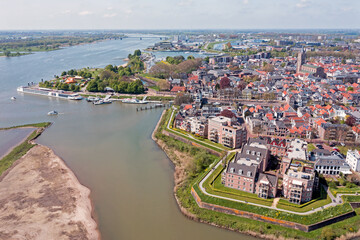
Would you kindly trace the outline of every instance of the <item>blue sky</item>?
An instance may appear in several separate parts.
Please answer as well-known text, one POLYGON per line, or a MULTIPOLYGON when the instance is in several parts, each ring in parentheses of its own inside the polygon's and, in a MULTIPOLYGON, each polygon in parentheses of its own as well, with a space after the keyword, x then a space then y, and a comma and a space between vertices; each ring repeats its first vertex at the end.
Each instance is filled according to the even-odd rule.
POLYGON ((312 28, 360 28, 360 16, 358 12, 360 8, 360 0, 100 0, 0 0, 0 30, 17 29, 128 29, 261 29, 312 28))

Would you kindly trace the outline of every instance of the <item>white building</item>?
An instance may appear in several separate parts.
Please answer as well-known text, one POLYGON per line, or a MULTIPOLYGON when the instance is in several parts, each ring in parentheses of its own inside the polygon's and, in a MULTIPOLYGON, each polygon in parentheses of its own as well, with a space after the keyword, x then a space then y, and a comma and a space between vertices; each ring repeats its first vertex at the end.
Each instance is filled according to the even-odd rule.
POLYGON ((360 155, 359 151, 355 150, 348 150, 347 154, 346 161, 350 166, 350 167, 353 171, 360 172, 360 155))

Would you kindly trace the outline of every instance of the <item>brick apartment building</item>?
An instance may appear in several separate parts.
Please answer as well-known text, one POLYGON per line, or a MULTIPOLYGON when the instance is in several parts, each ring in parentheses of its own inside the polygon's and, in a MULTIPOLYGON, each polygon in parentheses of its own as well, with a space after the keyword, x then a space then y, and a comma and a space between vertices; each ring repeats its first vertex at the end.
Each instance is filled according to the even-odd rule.
POLYGON ((209 118, 208 127, 208 138, 212 141, 218 143, 230 148, 239 148, 246 142, 247 136, 247 132, 245 127, 240 125, 232 119, 226 117, 220 116, 219 117, 209 118))

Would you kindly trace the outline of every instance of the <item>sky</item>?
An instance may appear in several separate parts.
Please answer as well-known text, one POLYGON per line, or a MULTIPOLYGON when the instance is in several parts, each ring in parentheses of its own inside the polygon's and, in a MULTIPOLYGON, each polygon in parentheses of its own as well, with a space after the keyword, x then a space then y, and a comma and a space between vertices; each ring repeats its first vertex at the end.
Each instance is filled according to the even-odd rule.
POLYGON ((0 30, 69 29, 320 29, 360 29, 360 23, 360 0, 0 0, 0 30))

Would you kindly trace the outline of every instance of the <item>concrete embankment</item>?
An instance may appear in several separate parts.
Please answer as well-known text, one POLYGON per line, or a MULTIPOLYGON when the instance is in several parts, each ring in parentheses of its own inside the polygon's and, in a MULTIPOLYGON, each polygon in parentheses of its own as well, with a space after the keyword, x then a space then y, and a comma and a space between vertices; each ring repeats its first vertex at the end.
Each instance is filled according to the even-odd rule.
POLYGON ((36 145, 26 154, 14 163, 0 178, 0 239, 42 239, 46 240, 51 239, 86 239, 93 240, 100 239, 100 235, 97 229, 97 225, 95 221, 92 217, 92 206, 89 198, 90 190, 81 184, 73 173, 66 165, 63 160, 56 156, 52 150, 42 145, 36 145))

